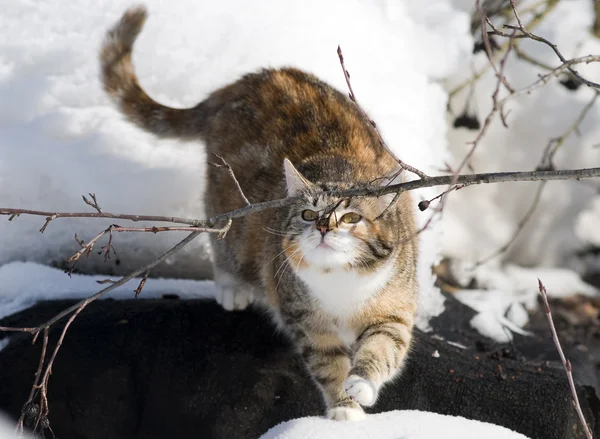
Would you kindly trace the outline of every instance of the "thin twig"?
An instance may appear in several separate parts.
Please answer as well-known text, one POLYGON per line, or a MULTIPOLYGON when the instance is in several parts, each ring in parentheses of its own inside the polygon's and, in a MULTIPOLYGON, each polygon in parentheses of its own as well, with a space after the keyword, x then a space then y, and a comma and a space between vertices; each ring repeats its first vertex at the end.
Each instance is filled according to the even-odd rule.
MULTIPOLYGON (((576 180, 600 177, 600 168, 582 168, 584 169, 561 170, 542 170, 472 174, 459 175, 455 183, 459 185, 466 186, 506 182, 576 180)), ((423 188, 450 185, 455 178, 453 175, 442 175, 384 186, 374 186, 370 185, 342 190, 335 190, 319 192, 319 194, 340 197, 377 197, 387 194, 409 191, 423 188)), ((231 219, 241 218, 247 215, 269 209, 287 207, 301 200, 303 196, 297 196, 256 203, 226 213, 220 214, 206 220, 180 218, 171 222, 177 222, 185 224, 198 224, 198 227, 205 231, 216 230, 209 227, 205 230, 200 224, 214 224, 231 219)), ((59 217, 116 218, 129 219, 140 216, 122 214, 54 213, 59 217)), ((0 215, 26 214, 31 215, 46 216, 49 212, 11 208, 0 208, 0 215)))
POLYGON ((212 154, 221 160, 223 164, 212 163, 212 162, 208 164, 218 168, 226 168, 236 187, 240 195, 243 199, 246 205, 252 205, 244 193, 239 182, 236 177, 231 167, 228 163, 224 158, 224 157, 218 154, 214 153, 212 154))
MULTIPOLYGON (((449 99, 451 99, 465 88, 477 82, 491 68, 491 64, 487 63, 480 71, 475 73, 472 77, 455 87, 449 92, 449 99)), ((532 19, 527 23, 526 27, 529 29, 533 29, 543 21, 554 8, 558 5, 559 1, 554 1, 550 2, 546 2, 546 7, 542 12, 534 14, 532 19)), ((496 56, 500 56, 507 48, 509 43, 507 40, 496 52, 496 56)), ((475 12, 479 15, 479 10, 475 12)))
POLYGON ((400 166, 402 168, 417 175, 422 179, 427 179, 428 177, 425 173, 409 165, 398 158, 395 155, 385 142, 374 121, 368 116, 366 112, 359 104, 351 84, 350 75, 345 66, 342 50, 340 45, 338 45, 337 52, 338 56, 349 91, 349 97, 354 103, 364 118, 372 125, 381 145, 388 153, 400 166))
POLYGON ((83 194, 82 197, 84 202, 92 207, 97 210, 98 213, 102 213, 102 210, 98 203, 96 196, 93 192, 88 194, 92 199, 92 201, 89 201, 83 194))
POLYGON ((545 149, 543 154, 542 161, 543 165, 545 165, 550 169, 554 169, 555 167, 553 162, 555 154, 564 143, 567 138, 573 133, 579 133, 579 127, 593 106, 600 95, 600 91, 594 89, 594 94, 592 98, 584 107, 575 121, 561 136, 551 139, 545 149))
POLYGON ((459 165, 455 170, 454 174, 454 178, 451 184, 454 185, 458 182, 458 177, 463 168, 471 159, 480 142, 485 135, 496 113, 499 112, 504 126, 508 127, 503 112, 503 104, 498 98, 502 83, 512 92, 513 90, 504 78, 504 68, 512 47, 512 39, 509 40, 509 43, 503 57, 500 62, 499 68, 496 69, 492 55, 486 26, 488 23, 480 4, 480 0, 476 0, 476 6, 481 16, 482 36, 490 64, 492 64, 497 76, 497 80, 495 89, 492 95, 492 109, 486 118, 481 129, 476 137, 471 143, 471 147, 459 165))
MULTIPOLYGON (((30 215, 43 216, 47 217, 47 223, 58 218, 97 218, 114 219, 129 220, 135 222, 143 221, 152 222, 163 222, 183 224, 187 224, 196 227, 213 227, 210 222, 186 218, 149 215, 118 214, 105 212, 101 213, 79 212, 53 212, 23 209, 5 208, 0 208, 0 215, 8 215, 16 217, 22 214, 30 215)), ((45 225, 40 232, 44 231, 47 225, 45 225)))
POLYGON ((75 233, 75 239, 82 248, 66 260, 70 266, 67 274, 71 275, 82 255, 89 256, 98 240, 104 235, 109 234, 109 242, 101 249, 100 254, 104 253, 104 257, 105 263, 109 256, 110 249, 114 250, 112 243, 113 232, 145 232, 149 233, 170 232, 183 232, 219 233, 221 229, 217 229, 206 227, 172 226, 159 227, 155 226, 149 227, 124 227, 113 224, 106 229, 99 233, 87 243, 79 239, 75 233))
MULTIPOLYGON (((153 261, 138 269, 91 296, 78 302, 64 310, 46 322, 36 327, 22 328, 16 328, 0 326, 0 331, 10 331, 29 332, 31 333, 38 332, 44 328, 49 327, 62 319, 76 310, 81 306, 86 306, 90 303, 105 295, 111 291, 148 271, 178 251, 203 232, 195 231, 190 234, 171 249, 153 261)), ((225 236, 231 225, 230 219, 224 227, 216 229, 212 232, 218 233, 221 238, 225 236)))
POLYGON ((572 366, 569 360, 565 356, 561 346, 553 320, 548 300, 546 288, 545 287, 540 279, 538 279, 538 287, 544 303, 544 309, 549 322, 553 340, 558 352, 567 376, 568 381, 572 396, 572 401, 579 418, 581 424, 588 439, 593 439, 593 436, 581 409, 572 373, 572 366))
POLYGON ((551 48, 562 63, 567 66, 567 70, 583 83, 588 86, 593 88, 600 89, 600 84, 588 80, 580 75, 577 71, 570 67, 569 60, 566 59, 558 49, 556 44, 554 44, 544 38, 529 32, 523 25, 515 4, 515 0, 510 0, 511 7, 518 24, 518 26, 503 25, 506 27, 512 29, 516 29, 522 32, 526 36, 531 39, 545 44, 551 48))
POLYGON ((509 240, 502 246, 487 256, 476 262, 474 266, 478 267, 499 256, 509 249, 511 245, 515 242, 527 223, 531 220, 540 200, 547 181, 541 181, 538 187, 531 203, 527 211, 519 221, 513 234, 509 240))
MULTIPOLYGON (((31 405, 39 387, 40 378, 42 373, 46 355, 49 337, 49 327, 44 328, 43 341, 42 348, 38 365, 34 378, 34 382, 31 388, 30 393, 26 402, 23 407, 21 414, 18 421, 16 430, 15 435, 20 437, 23 433, 25 413, 25 409, 31 405)), ((39 332, 35 335, 39 334, 39 332)))
POLYGON ((138 286, 134 291, 135 295, 135 298, 137 298, 141 293, 146 283, 150 273, 150 270, 149 270, 145 272, 138 286))

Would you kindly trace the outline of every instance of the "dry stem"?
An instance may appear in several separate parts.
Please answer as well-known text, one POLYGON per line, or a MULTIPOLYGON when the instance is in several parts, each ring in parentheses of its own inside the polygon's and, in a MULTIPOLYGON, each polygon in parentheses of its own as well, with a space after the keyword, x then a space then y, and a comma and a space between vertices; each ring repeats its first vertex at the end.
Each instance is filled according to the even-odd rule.
POLYGON ((565 356, 561 346, 553 320, 548 300, 546 288, 545 287, 540 279, 538 279, 538 287, 544 303, 545 312, 549 322, 553 340, 558 352, 567 376, 572 396, 572 400, 573 404, 585 433, 588 439, 593 439, 593 436, 583 414, 579 401, 572 373, 572 366, 569 360, 565 356))
MULTIPOLYGON (((550 47, 569 72, 586 85, 600 90, 600 84, 589 80, 583 77, 575 70, 570 66, 572 65, 571 60, 567 60, 562 53, 558 50, 557 45, 552 43, 546 39, 532 33, 526 29, 523 25, 514 0, 510 0, 511 8, 519 26, 504 25, 506 28, 518 30, 526 37, 544 44, 550 47)), ((600 61, 600 57, 595 57, 594 61, 600 61)))
MULTIPOLYGON (((541 170, 472 174, 459 175, 455 183, 462 186, 507 182, 577 180, 600 177, 600 168, 585 168, 569 170, 541 170)), ((364 186, 351 189, 341 190, 323 191, 322 194, 340 197, 377 197, 387 194, 404 192, 422 188, 451 185, 456 176, 452 175, 442 175, 385 186, 364 186)), ((169 217, 153 217, 161 219, 156 221, 167 221, 186 224, 194 224, 194 230, 213 232, 220 229, 213 229, 209 226, 231 219, 241 218, 249 214, 269 209, 291 206, 303 197, 297 196, 256 203, 225 213, 217 215, 207 220, 169 217)), ((51 213, 42 211, 0 207, 0 215, 14 216, 24 214, 41 216, 54 215, 58 218, 67 217, 106 218, 114 218, 129 219, 135 221, 141 220, 142 216, 138 215, 103 213, 51 213)), ((155 228, 151 227, 136 231, 154 232, 155 228)), ((181 231, 185 228, 171 228, 167 229, 181 231)), ((153 216, 142 217, 145 220, 153 216)), ((167 231, 159 228, 158 231, 167 231)))
POLYGON ((359 104, 351 84, 350 75, 345 66, 344 59, 341 47, 338 44, 337 53, 349 91, 349 97, 355 104, 361 113, 369 122, 373 127, 381 145, 388 153, 392 157, 397 161, 401 168, 413 173, 420 177, 422 179, 427 179, 428 177, 425 173, 409 165, 398 158, 395 155, 387 145, 377 127, 376 123, 369 117, 365 111, 359 104))

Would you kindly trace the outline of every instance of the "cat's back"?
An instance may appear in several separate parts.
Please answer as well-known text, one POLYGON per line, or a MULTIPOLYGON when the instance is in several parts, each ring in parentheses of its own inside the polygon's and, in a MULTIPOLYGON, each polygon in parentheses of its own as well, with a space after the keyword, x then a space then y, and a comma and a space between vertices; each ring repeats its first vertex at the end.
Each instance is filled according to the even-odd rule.
POLYGON ((344 181, 351 175, 355 183, 365 183, 384 175, 396 164, 380 145, 372 126, 347 97, 313 75, 295 68, 267 69, 246 75, 236 82, 212 93, 203 103, 207 112, 211 117, 204 135, 209 152, 226 156, 243 187, 247 182, 251 197, 254 191, 263 198, 250 201, 264 201, 265 190, 276 191, 270 196, 285 196, 283 189, 277 190, 283 176, 282 161, 287 158, 301 169, 307 162, 311 170, 320 175, 307 175, 315 180, 344 181), (344 166, 338 166, 341 159, 344 166))

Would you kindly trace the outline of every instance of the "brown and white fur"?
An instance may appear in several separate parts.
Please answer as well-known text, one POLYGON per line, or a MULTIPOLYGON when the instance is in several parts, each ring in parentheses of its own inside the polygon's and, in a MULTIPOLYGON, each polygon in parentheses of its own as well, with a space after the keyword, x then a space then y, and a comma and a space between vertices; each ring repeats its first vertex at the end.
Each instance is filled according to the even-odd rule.
MULTIPOLYGON (((255 213, 234 221, 225 240, 212 239, 217 299, 227 310, 240 309, 255 301, 269 309, 280 327, 291 337, 324 395, 328 418, 340 420, 360 419, 366 416, 361 406, 374 405, 381 387, 399 373, 409 349, 417 301, 417 245, 411 200, 407 193, 378 219, 390 201, 390 197, 341 199, 320 194, 323 190, 342 189, 371 183, 398 170, 396 162, 383 150, 371 125, 347 97, 311 75, 293 68, 265 69, 215 91, 192 109, 174 109, 161 105, 148 96, 140 86, 131 63, 132 46, 147 16, 144 7, 129 9, 107 35, 100 56, 103 86, 129 121, 159 137, 203 141, 209 153, 221 154, 231 167, 250 203, 292 196, 302 197, 290 207, 255 213)), ((245 205, 228 172, 209 166, 206 199, 208 216, 224 213, 245 205)))

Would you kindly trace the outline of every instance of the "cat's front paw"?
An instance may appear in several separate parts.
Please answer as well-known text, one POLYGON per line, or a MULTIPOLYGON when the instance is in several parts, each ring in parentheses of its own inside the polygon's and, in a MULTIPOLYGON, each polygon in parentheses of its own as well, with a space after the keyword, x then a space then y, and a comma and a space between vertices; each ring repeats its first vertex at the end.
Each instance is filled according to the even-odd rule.
POLYGON ((365 419, 367 415, 364 411, 360 406, 356 407, 348 406, 341 406, 330 408, 327 412, 327 418, 331 420, 342 421, 355 421, 365 419))
POLYGON ((372 406, 375 402, 377 398, 377 390, 373 382, 355 375, 350 375, 344 383, 344 389, 349 397, 363 406, 372 406))
POLYGON ((251 288, 246 287, 223 285, 217 285, 216 301, 227 311, 242 310, 249 306, 253 302, 254 298, 251 288))

